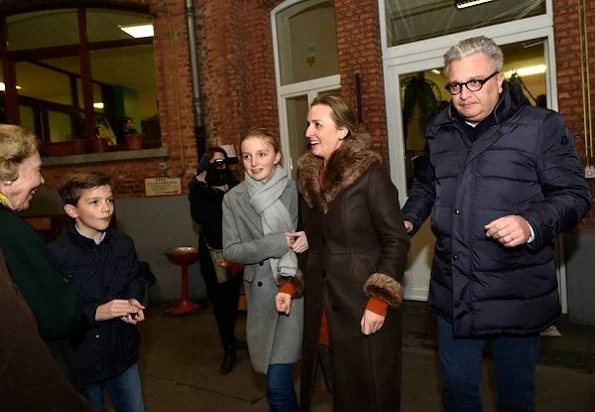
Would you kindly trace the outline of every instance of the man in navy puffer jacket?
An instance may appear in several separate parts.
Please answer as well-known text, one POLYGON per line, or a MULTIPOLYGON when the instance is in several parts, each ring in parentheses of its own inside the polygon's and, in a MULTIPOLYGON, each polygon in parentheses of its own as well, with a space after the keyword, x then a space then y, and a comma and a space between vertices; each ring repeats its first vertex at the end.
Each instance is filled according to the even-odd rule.
POLYGON ((406 229, 413 235, 431 213, 433 231, 437 238, 430 285, 429 304, 438 314, 439 351, 443 383, 443 403, 446 412, 482 411, 479 387, 481 376, 481 359, 486 343, 491 343, 498 386, 498 411, 534 411, 535 365, 539 351, 539 332, 554 324, 560 313, 558 289, 552 243, 559 233, 577 224, 591 207, 591 194, 574 147, 574 139, 560 115, 550 110, 515 103, 502 73, 503 57, 501 49, 491 40, 482 36, 465 40, 450 48, 444 56, 448 90, 452 96, 452 103, 435 117, 426 133, 429 156, 423 171, 417 173, 409 199, 403 208, 406 229))

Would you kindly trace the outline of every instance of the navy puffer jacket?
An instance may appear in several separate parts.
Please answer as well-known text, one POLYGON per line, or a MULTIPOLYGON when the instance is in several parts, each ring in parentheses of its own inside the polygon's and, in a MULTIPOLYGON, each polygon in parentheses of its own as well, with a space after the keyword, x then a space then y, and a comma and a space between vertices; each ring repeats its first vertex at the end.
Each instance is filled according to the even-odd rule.
POLYGON ((567 128, 561 116, 555 112, 526 105, 516 107, 506 86, 490 120, 493 125, 473 141, 465 134, 465 125, 451 105, 437 116, 427 130, 429 157, 425 170, 417 173, 410 196, 403 210, 406 220, 412 221, 415 232, 432 212, 432 228, 437 240, 431 276, 429 302, 431 308, 453 323, 455 336, 466 337, 505 333, 522 335, 539 332, 552 324, 560 314, 558 290, 552 242, 559 233, 577 224, 591 207, 591 194, 574 147, 574 138, 567 128), (535 238, 530 244, 507 249, 485 235, 485 225, 496 219, 508 215, 519 215, 525 218, 534 230, 535 238))

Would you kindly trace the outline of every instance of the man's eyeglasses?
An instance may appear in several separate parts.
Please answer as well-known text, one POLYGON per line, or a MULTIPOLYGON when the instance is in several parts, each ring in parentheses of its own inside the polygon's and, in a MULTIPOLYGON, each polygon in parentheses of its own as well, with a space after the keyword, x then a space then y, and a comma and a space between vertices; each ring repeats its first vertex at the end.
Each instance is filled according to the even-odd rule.
POLYGON ((500 72, 498 70, 486 78, 482 80, 478 79, 473 79, 463 83, 448 83, 445 88, 452 95, 456 95, 462 93, 463 86, 467 87, 468 90, 472 92, 476 92, 482 89, 483 85, 500 72))

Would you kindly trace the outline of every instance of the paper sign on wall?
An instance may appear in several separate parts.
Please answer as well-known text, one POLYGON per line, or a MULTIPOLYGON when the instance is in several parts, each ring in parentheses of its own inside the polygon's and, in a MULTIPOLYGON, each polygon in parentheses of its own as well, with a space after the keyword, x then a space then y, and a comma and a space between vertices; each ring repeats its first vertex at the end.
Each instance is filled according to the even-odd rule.
POLYGON ((182 194, 181 178, 179 177, 174 178, 166 177, 160 177, 156 178, 145 178, 145 193, 147 197, 179 195, 182 194))

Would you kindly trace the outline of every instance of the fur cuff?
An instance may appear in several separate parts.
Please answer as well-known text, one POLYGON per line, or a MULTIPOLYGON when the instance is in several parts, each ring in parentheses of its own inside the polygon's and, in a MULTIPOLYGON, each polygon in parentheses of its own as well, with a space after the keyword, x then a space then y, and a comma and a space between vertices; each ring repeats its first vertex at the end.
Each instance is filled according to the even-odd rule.
POLYGON ((391 306, 391 307, 396 308, 400 306, 402 302, 404 293, 402 285, 392 277, 382 273, 374 273, 369 278, 363 287, 363 290, 367 297, 373 296, 383 300, 391 306))
POLYGON ((296 290, 296 297, 301 295, 303 294, 304 286, 304 275, 302 271, 298 269, 296 273, 295 277, 289 277, 285 276, 283 277, 279 277, 279 287, 282 284, 287 282, 292 283, 296 290))

